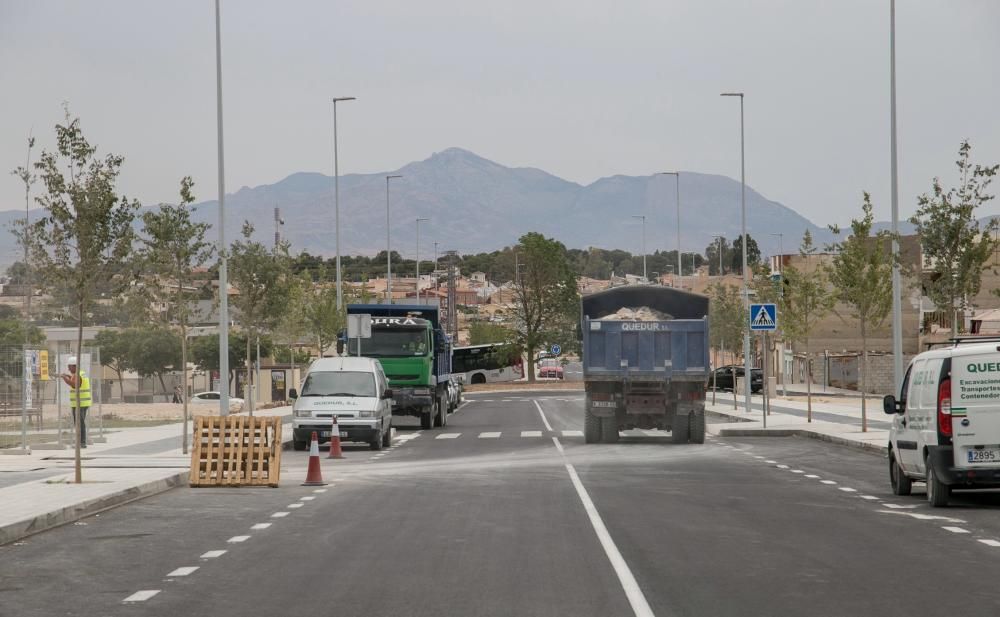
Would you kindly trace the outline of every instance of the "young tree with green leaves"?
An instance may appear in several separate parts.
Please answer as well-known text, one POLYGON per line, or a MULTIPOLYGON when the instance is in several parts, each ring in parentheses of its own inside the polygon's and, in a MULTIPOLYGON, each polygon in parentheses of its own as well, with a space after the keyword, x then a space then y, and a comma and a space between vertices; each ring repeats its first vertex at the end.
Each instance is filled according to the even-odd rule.
POLYGON ((181 341, 176 332, 163 326, 158 326, 127 331, 127 340, 128 366, 143 378, 156 377, 160 383, 163 392, 167 393, 168 389, 164 381, 164 373, 177 368, 181 361, 181 341))
POLYGON ((128 362, 130 357, 128 340, 129 331, 112 330, 106 329, 97 333, 94 339, 94 343, 100 350, 100 356, 102 365, 114 371, 118 377, 120 389, 120 396, 124 402, 123 372, 130 369, 128 362))
POLYGON ((194 197, 192 190, 194 184, 190 176, 182 178, 180 186, 180 202, 176 205, 163 204, 156 210, 142 214, 143 228, 142 245, 140 261, 151 280, 144 290, 146 302, 152 301, 166 310, 155 314, 166 327, 176 327, 180 336, 181 350, 180 359, 183 388, 182 452, 186 454, 188 447, 187 423, 189 419, 188 402, 187 340, 188 326, 193 306, 200 294, 194 280, 194 270, 204 265, 214 254, 214 245, 204 239, 210 225, 192 221, 194 197))
MULTIPOLYGON (((860 388, 862 395, 862 431, 867 432, 866 388, 867 384, 868 335, 874 330, 882 326, 890 311, 892 304, 891 276, 893 263, 891 250, 892 234, 885 230, 872 235, 872 227, 874 222, 873 209, 869 193, 865 192, 863 199, 863 215, 861 219, 853 219, 851 223, 851 236, 832 245, 835 254, 829 276, 837 300, 847 306, 851 317, 858 322, 862 343, 862 359, 860 375, 860 388)), ((834 235, 839 236, 841 231, 838 226, 830 226, 834 235)))
POLYGON ((995 249, 995 242, 990 234, 998 228, 997 219, 992 219, 982 227, 976 217, 977 208, 993 198, 987 190, 1000 165, 986 166, 971 164, 971 144, 966 140, 960 145, 957 165, 959 172, 960 186, 944 190, 939 178, 934 178, 931 196, 925 193, 918 198, 918 210, 911 220, 920 236, 925 265, 933 274, 927 284, 927 293, 939 310, 949 312, 952 319, 951 336, 958 334, 959 322, 958 312, 968 308, 968 300, 980 291, 983 267, 995 249))
MULTIPOLYGON (((80 356, 83 345, 83 329, 98 288, 113 288, 126 281, 114 276, 131 256, 134 236, 132 224, 140 204, 116 193, 116 184, 124 158, 110 153, 102 158, 97 156, 97 148, 89 143, 83 134, 78 118, 71 118, 67 107, 65 124, 56 124, 56 148, 54 152, 45 151, 34 166, 45 189, 44 194, 36 199, 46 213, 39 220, 24 228, 23 237, 29 248, 30 260, 42 283, 67 290, 77 327, 76 355, 80 356)), ((75 421, 75 482, 82 482, 79 423, 81 412, 75 421)), ((81 400, 80 392, 83 380, 76 379, 76 399, 81 400)))
MULTIPOLYGON (((710 345, 716 349, 719 354, 723 354, 727 348, 734 350, 742 339, 745 323, 747 319, 738 287, 717 282, 709 288, 710 306, 709 325, 710 345)), ((734 409, 737 403, 735 386, 733 392, 734 409)), ((713 383, 713 404, 715 387, 713 383)))
POLYGON ((476 345, 500 343, 507 343, 513 341, 515 336, 511 329, 503 325, 482 320, 476 320, 471 322, 469 327, 470 345, 476 345))
MULTIPOLYGON (((516 343, 525 350, 529 358, 534 358, 536 351, 552 343, 561 343, 565 349, 574 349, 578 344, 575 334, 575 326, 579 311, 579 297, 575 276, 568 260, 565 245, 536 232, 530 232, 521 237, 514 251, 517 256, 516 268, 519 272, 514 281, 514 306, 512 313, 516 343)), ((528 382, 535 382, 534 362, 528 362, 528 382)))
POLYGON ((228 261, 229 279, 239 292, 230 300, 246 336, 246 369, 248 377, 246 383, 248 409, 252 416, 255 406, 252 394, 251 345, 278 325, 288 305, 288 293, 292 277, 286 242, 273 248, 251 238, 255 227, 248 221, 243 224, 242 238, 232 244, 228 261))
POLYGON ((807 229, 801 243, 799 252, 806 264, 802 270, 790 265, 783 268, 783 287, 780 322, 783 335, 788 340, 802 344, 805 348, 807 368, 807 423, 812 421, 811 389, 812 375, 812 357, 810 345, 811 335, 817 325, 833 308, 836 302, 836 296, 830 287, 830 281, 827 269, 823 264, 810 263, 816 250, 811 234, 807 229))

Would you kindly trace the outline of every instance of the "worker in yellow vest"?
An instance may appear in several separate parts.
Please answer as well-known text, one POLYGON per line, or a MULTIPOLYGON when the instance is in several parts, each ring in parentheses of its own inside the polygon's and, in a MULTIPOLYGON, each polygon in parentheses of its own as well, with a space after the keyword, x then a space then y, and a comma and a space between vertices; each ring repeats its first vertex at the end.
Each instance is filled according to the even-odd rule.
POLYGON ((60 374, 61 379, 70 387, 70 402, 73 414, 74 424, 78 425, 80 433, 80 443, 82 448, 87 448, 86 416, 92 401, 90 380, 83 370, 78 370, 76 357, 71 356, 68 360, 68 374, 60 374), (79 393, 76 391, 79 384, 79 393))

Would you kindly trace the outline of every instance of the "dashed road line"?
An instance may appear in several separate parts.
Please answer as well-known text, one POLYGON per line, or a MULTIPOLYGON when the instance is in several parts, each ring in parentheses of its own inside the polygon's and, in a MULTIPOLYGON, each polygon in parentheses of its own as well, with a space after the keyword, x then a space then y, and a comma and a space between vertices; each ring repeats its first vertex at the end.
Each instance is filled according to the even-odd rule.
POLYGON ((583 431, 579 430, 562 430, 562 437, 583 437, 583 431))
POLYGON ((852 493, 857 492, 856 489, 847 487, 838 487, 838 490, 845 492, 852 493))
POLYGON ((327 489, 315 489, 314 488, 313 493, 321 494, 327 492, 327 489))
POLYGON ((946 530, 953 533, 962 534, 966 534, 970 532, 965 529, 960 527, 950 526, 943 526, 942 529, 946 530))
POLYGON ((794 469, 790 472, 797 474, 802 474, 806 473, 802 470, 798 469, 794 469))
POLYGON ((197 566, 188 566, 186 567, 180 567, 167 574, 167 578, 188 576, 200 568, 197 566))
POLYGON ((866 500, 873 501, 880 500, 880 498, 876 496, 868 495, 860 495, 861 498, 866 500))
POLYGON ((462 433, 444 433, 436 436, 435 438, 440 440, 441 439, 455 439, 459 437, 462 433))
POLYGON ((821 483, 828 485, 835 485, 838 483, 837 482, 830 480, 821 480, 821 483))
POLYGON ((199 557, 202 559, 212 559, 220 557, 226 553, 226 550, 211 550, 204 553, 199 557))
POLYGON ((501 432, 481 432, 478 436, 479 439, 497 439, 501 437, 501 432))
POLYGON ((254 530, 261 530, 269 528, 272 524, 273 523, 259 523, 252 525, 251 529, 254 530))
POLYGON ((789 466, 787 465, 781 464, 777 464, 776 467, 780 469, 789 469, 789 466))
POLYGON ((765 463, 770 464, 777 464, 777 461, 773 460, 765 460, 765 463))
POLYGON ((979 539, 978 542, 992 547, 1000 547, 1000 541, 995 540, 991 539, 979 539))
POLYGON ((142 590, 134 593, 123 600, 123 602, 129 603, 136 602, 143 602, 148 600, 159 593, 160 593, 160 590, 142 590))
POLYGON ((227 543, 240 543, 244 542, 252 536, 246 535, 240 535, 238 536, 234 536, 227 540, 227 543))
POLYGON ((284 511, 278 511, 280 512, 276 512, 271 515, 272 518, 281 518, 286 517, 291 513, 284 511))
POLYGON ((806 474, 804 477, 811 479, 818 479, 821 477, 820 476, 813 474, 806 474))
POLYGON ((297 509, 302 507, 306 504, 298 502, 296 502, 286 506, 287 508, 292 509, 297 509))
POLYGON ((521 431, 520 437, 527 438, 542 437, 542 431, 521 431))
POLYGON ((302 496, 304 497, 300 497, 300 501, 311 501, 315 499, 315 496, 302 496))

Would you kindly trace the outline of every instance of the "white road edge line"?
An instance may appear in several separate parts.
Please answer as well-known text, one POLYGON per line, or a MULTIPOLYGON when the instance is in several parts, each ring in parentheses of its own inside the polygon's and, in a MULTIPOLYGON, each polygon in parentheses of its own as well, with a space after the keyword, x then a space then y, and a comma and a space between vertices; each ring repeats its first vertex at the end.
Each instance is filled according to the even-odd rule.
POLYGON ((538 401, 534 399, 534 403, 542 420, 546 430, 551 431, 553 430, 542 409, 538 401))
POLYGON ((589 495, 579 478, 575 469, 572 464, 566 463, 565 467, 601 544, 615 571, 636 617, 654 617, 652 610, 627 564, 614 543, 589 495))
POLYGON ((189 566, 185 567, 180 567, 167 574, 167 577, 177 577, 188 576, 200 568, 197 566, 189 566))
POLYGON ((147 600, 160 593, 160 590, 142 590, 134 593, 123 600, 123 602, 143 602, 147 600))

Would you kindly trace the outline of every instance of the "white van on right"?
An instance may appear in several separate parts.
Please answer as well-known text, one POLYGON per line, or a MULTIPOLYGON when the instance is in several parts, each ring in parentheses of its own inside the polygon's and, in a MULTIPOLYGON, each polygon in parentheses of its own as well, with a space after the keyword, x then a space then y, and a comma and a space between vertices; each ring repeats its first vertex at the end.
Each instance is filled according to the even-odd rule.
POLYGON ((895 495, 909 495, 914 481, 926 482, 928 503, 936 507, 947 506, 953 489, 1000 488, 1000 339, 987 342, 956 338, 952 345, 919 354, 911 361, 904 378, 899 397, 889 395, 884 398, 884 411, 894 416, 889 443, 890 481, 895 495))

